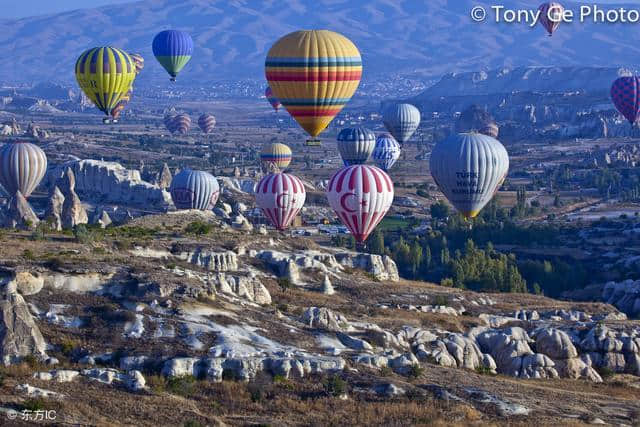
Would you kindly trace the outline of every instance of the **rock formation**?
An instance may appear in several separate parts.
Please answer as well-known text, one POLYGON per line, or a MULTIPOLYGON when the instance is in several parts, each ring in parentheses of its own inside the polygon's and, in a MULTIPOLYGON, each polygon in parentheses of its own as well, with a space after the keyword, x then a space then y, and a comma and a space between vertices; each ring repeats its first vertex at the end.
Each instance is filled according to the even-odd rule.
POLYGON ((13 228, 34 229, 40 221, 29 204, 20 191, 17 191, 10 201, 2 222, 5 227, 13 228))
POLYGON ((62 222, 62 215, 64 202, 65 198, 63 194, 60 190, 58 186, 54 186, 49 198, 45 212, 45 220, 50 222, 53 229, 57 231, 61 231, 63 227, 62 222))
POLYGON ((67 168, 61 180, 62 189, 61 190, 64 196, 64 200, 61 218, 63 228, 71 229, 80 224, 88 224, 88 215, 79 198, 75 191, 75 178, 71 168, 67 168))
POLYGON ((163 165, 162 171, 161 171, 157 180, 157 184, 160 188, 165 189, 169 187, 171 183, 172 177, 171 172, 166 162, 163 165))
POLYGON ((41 359, 46 358, 46 344, 43 337, 30 312, 24 299, 17 291, 18 283, 14 280, 3 286, 0 291, 0 311, 2 315, 0 322, 0 355, 5 366, 19 361, 26 356, 34 356, 41 359))

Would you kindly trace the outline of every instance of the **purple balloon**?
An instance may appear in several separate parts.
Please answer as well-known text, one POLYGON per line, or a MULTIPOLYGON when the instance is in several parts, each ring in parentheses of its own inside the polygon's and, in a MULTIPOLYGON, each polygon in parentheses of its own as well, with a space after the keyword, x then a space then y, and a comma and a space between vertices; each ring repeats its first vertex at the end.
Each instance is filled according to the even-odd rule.
POLYGON ((614 104, 618 111, 633 125, 636 123, 640 114, 640 77, 636 76, 631 77, 621 77, 614 81, 611 88, 611 97, 614 104))

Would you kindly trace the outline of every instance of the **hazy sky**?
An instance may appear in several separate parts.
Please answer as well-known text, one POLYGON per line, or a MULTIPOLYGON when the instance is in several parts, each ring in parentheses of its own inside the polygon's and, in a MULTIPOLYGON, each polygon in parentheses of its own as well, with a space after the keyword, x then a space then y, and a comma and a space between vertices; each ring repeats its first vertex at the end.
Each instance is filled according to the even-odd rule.
MULTIPOLYGON (((47 14, 60 12, 68 10, 97 7, 111 4, 131 2, 135 0, 0 0, 0 10, 2 10, 2 18, 8 19, 47 14)), ((640 0, 586 0, 581 2, 593 4, 637 4, 640 8, 640 0)), ((496 0, 496 4, 500 4, 503 2, 496 0)), ((425 0, 415 0, 419 2, 425 0)), ((285 0, 280 1, 287 2, 285 0)))
POLYGON ((97 7, 112 4, 130 2, 134 0, 0 0, 0 10, 2 10, 2 17, 10 19, 38 15, 48 14, 77 9, 97 7))

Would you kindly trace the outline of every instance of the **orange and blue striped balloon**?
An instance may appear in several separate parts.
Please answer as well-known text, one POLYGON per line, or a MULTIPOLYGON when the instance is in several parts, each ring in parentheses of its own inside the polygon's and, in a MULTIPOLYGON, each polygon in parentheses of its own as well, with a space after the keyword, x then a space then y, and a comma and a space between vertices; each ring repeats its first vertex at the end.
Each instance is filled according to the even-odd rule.
POLYGON ((265 74, 273 93, 302 128, 313 137, 319 135, 352 97, 358 87, 362 73, 362 60, 357 47, 347 38, 340 34, 326 30, 307 30, 290 33, 278 40, 269 50, 265 63, 265 74))

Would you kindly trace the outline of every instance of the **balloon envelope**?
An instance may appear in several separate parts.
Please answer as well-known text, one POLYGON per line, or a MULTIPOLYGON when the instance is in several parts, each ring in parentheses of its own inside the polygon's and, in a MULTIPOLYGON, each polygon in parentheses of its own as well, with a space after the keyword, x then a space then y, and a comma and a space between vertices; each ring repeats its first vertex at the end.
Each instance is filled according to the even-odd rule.
POLYGON ((387 172, 396 162, 400 155, 401 151, 400 145, 397 142, 389 133, 385 133, 378 136, 376 140, 376 144, 373 152, 372 157, 378 167, 387 172))
POLYGON ((352 128, 346 128, 340 131, 337 137, 337 141, 338 149, 341 155, 344 165, 348 166, 356 164, 362 164, 366 162, 375 148, 375 142, 376 138, 374 133, 370 130, 363 127, 356 127, 352 128))
POLYGON ((166 30, 159 33, 154 37, 152 45, 153 54, 157 60, 170 75, 172 81, 175 81, 176 76, 183 68, 191 58, 193 51, 193 41, 190 35, 184 31, 172 30, 166 30))
POLYGON ((173 119, 172 124, 173 132, 181 134, 187 134, 191 126, 191 118, 186 114, 177 114, 173 119))
POLYGON ((462 215, 468 218, 475 217, 480 211, 491 199, 502 184, 507 174, 509 166, 509 159, 507 151, 499 141, 489 136, 477 133, 462 133, 452 135, 435 146, 431 154, 430 167, 432 176, 445 196, 462 215))
POLYGON ((220 193, 220 189, 217 179, 207 172, 185 169, 174 176, 169 189, 173 202, 177 209, 188 209, 209 210, 214 207, 218 199, 220 193))
POLYGON ((409 140, 419 126, 421 118, 419 110, 413 105, 405 103, 399 103, 388 106, 383 113, 383 122, 386 128, 391 134, 401 145, 408 140, 409 140))
POLYGON ((84 51, 75 63, 75 74, 78 84, 85 94, 98 108, 108 116, 112 110, 130 89, 136 75, 134 63, 128 54, 121 49, 110 47, 97 47, 84 51))
POLYGON ((349 229, 358 242, 364 242, 377 225, 383 218, 391 206, 394 195, 393 184, 390 177, 383 171, 375 166, 365 165, 352 165, 344 168, 335 173, 329 182, 326 193, 329 203, 345 226, 349 229))
POLYGON ((280 143, 273 143, 265 146, 262 150, 260 156, 260 160, 263 166, 264 170, 268 171, 271 170, 282 170, 288 167, 292 159, 292 151, 287 145, 280 143))
POLYGON ((0 148, 0 183, 11 197, 19 190, 26 199, 32 193, 42 180, 47 170, 47 158, 43 150, 34 144, 26 142, 15 142, 6 144, 0 148))
POLYGON ((267 175, 260 180, 256 187, 255 195, 257 204, 276 229, 281 230, 288 228, 303 206, 306 198, 306 192, 303 184, 301 180, 295 176, 284 173, 276 173, 267 175))
POLYGON ((212 132, 215 127, 216 121, 215 116, 208 114, 205 113, 200 116, 198 120, 198 124, 201 130, 206 134, 208 134, 212 132))
POLYGON ((277 41, 268 52, 265 64, 265 74, 273 93, 291 115, 308 134, 315 137, 321 133, 351 98, 359 85, 362 72, 362 63, 359 51, 349 39, 338 33, 326 30, 295 31, 286 35, 277 41))
POLYGON ((129 53, 130 56, 135 66, 135 71, 136 75, 140 73, 144 67, 144 58, 138 53, 129 53))
POLYGON ((640 115, 640 77, 636 76, 629 76, 627 77, 621 77, 615 80, 610 91, 612 100, 617 110, 633 125, 636 123, 640 115))
POLYGON ((540 24, 544 27, 550 36, 556 31, 562 20, 564 13, 564 7, 560 4, 556 2, 547 2, 539 5, 539 13, 540 11, 539 20, 540 24))
POLYGON ((485 110, 475 105, 472 105, 464 111, 462 113, 456 122, 455 127, 456 133, 473 132, 478 132, 492 137, 497 138, 499 131, 499 127, 491 115, 485 110))
POLYGON ((265 97, 276 112, 278 111, 281 104, 279 100, 277 99, 273 93, 272 89, 268 86, 265 91, 265 97))

